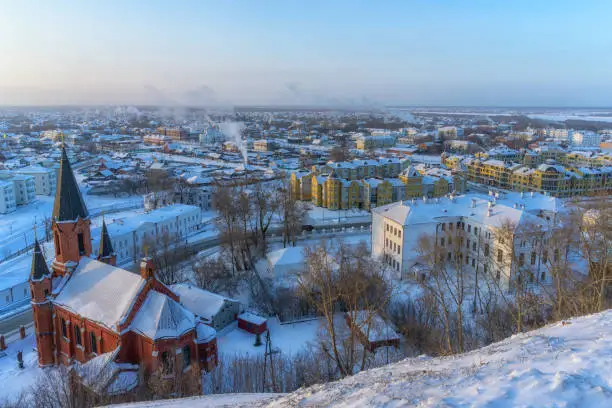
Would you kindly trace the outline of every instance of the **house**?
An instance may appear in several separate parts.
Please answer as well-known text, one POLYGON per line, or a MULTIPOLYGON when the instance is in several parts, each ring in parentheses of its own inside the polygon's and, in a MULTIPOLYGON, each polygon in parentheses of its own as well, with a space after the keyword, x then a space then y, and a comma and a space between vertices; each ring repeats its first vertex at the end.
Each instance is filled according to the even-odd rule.
POLYGON ((238 316, 238 328, 254 334, 263 334, 267 329, 267 319, 249 312, 244 312, 238 316))
POLYGON ((269 252, 266 256, 266 264, 269 277, 273 278, 277 282, 304 272, 305 265, 304 248, 300 246, 292 247, 283 248, 269 252))
POLYGON ((374 352, 378 348, 392 346, 397 348, 400 344, 401 336, 395 330, 392 325, 384 320, 380 315, 371 313, 366 311, 358 311, 355 313, 345 313, 345 320, 349 328, 356 333, 362 343, 370 352, 374 352))
POLYGON ((198 321, 193 311, 183 305, 180 296, 157 278, 151 258, 143 258, 140 264, 140 273, 136 274, 116 266, 116 256, 105 223, 103 223, 97 257, 92 257, 91 220, 63 146, 52 217, 52 228, 55 256, 49 268, 37 240, 34 249, 29 281, 39 367, 59 365, 88 364, 93 367, 115 364, 117 370, 104 386, 114 389, 119 385, 114 382, 141 368, 146 373, 162 370, 171 373, 181 373, 189 367, 210 371, 217 363, 216 336, 211 328, 198 321))
POLYGON ((207 291, 186 283, 181 283, 170 286, 172 290, 181 297, 181 303, 187 308, 192 311, 200 321, 217 330, 221 330, 229 324, 235 321, 241 310, 241 304, 236 300, 232 299, 207 291))

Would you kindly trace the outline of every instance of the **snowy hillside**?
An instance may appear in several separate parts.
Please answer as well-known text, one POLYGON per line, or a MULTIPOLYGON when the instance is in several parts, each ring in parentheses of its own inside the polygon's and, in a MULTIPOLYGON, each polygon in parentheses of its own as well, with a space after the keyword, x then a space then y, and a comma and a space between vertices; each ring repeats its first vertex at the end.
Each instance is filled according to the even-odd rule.
POLYGON ((248 394, 212 396, 182 400, 158 401, 128 406, 153 406, 158 408, 199 407, 288 407, 296 406, 313 407, 343 407, 458 406, 497 406, 501 407, 524 406, 550 407, 555 406, 612 407, 612 310, 598 314, 570 320, 528 333, 518 335, 476 351, 453 357, 408 359, 398 363, 361 373, 338 382, 310 387, 280 397, 248 394))

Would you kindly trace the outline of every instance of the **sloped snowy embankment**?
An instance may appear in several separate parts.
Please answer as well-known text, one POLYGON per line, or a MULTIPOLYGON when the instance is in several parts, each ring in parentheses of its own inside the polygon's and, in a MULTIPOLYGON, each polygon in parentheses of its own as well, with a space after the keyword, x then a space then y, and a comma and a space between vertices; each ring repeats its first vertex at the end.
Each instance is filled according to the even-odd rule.
MULTIPOLYGON (((395 364, 361 373, 338 382, 310 387, 271 400, 263 399, 263 395, 229 395, 202 397, 198 399, 157 401, 152 405, 158 408, 199 407, 290 407, 294 406, 321 407, 396 407, 417 405, 430 407, 447 406, 493 406, 500 407, 529 406, 548 407, 555 406, 612 407, 612 309, 599 314, 574 319, 531 332, 518 335, 476 351, 452 357, 408 359, 395 364)), ((150 404, 135 404, 135 406, 150 406, 150 404)))

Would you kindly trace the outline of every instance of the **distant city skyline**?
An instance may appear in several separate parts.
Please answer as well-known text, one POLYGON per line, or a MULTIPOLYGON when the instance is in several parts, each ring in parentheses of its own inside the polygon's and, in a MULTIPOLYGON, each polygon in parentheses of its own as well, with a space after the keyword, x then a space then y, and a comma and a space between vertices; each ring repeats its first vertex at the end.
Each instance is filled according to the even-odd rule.
POLYGON ((496 2, 480 0, 450 1, 321 1, 240 0, 232 1, 81 1, 1 1, 0 33, 0 105, 79 105, 117 104, 187 106, 288 105, 324 106, 351 105, 378 107, 382 105, 612 107, 612 32, 609 28, 612 2, 600 0, 573 1, 559 0, 496 2))

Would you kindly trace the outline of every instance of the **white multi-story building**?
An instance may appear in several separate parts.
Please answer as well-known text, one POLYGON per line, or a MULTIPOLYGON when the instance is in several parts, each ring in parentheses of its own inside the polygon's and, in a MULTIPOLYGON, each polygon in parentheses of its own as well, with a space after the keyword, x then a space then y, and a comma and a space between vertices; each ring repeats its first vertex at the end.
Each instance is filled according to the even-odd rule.
POLYGON ((372 210, 372 254, 380 258, 401 276, 407 276, 417 268, 422 261, 419 249, 425 236, 434 242, 442 256, 454 259, 458 256, 468 270, 479 271, 496 278, 506 289, 516 273, 517 262, 523 268, 530 268, 531 279, 546 283, 551 281, 542 262, 548 262, 548 255, 540 252, 549 220, 556 215, 559 204, 557 199, 541 195, 523 195, 512 193, 505 197, 486 196, 472 194, 450 198, 430 199, 423 201, 405 201, 378 207, 372 210), (513 230, 514 243, 503 242, 501 231, 511 226, 513 230), (524 235, 521 231, 536 226, 541 236, 524 235))
POLYGON ((9 172, 0 172, 0 180, 1 180, 13 183, 13 192, 16 205, 24 205, 29 203, 35 201, 36 197, 34 178, 30 176, 21 174, 16 174, 9 172))
POLYGON ((54 195, 57 182, 57 171, 53 168, 48 168, 40 166, 30 166, 14 170, 14 173, 28 175, 34 177, 36 195, 45 195, 50 196, 54 195))
POLYGON ((567 142, 569 139, 570 135, 570 131, 567 129, 561 129, 547 128, 546 131, 546 136, 551 138, 556 142, 567 142))
POLYGON ((9 213, 15 211, 16 207, 15 194, 14 189, 14 185, 12 181, 0 180, 0 213, 3 214, 9 213))
MULTIPOLYGON (((119 264, 135 260, 144 256, 146 251, 159 250, 162 245, 169 244, 173 245, 198 230, 201 220, 201 211, 199 207, 180 204, 174 204, 148 212, 124 218, 113 220, 107 217, 107 230, 119 264)), ((100 238, 101 233, 100 228, 92 229, 92 236, 94 240, 92 247, 95 252, 99 246, 97 242, 100 238)))
POLYGON ((15 174, 11 176, 15 187, 15 198, 17 205, 23 205, 27 204, 36 200, 35 182, 33 177, 31 176, 20 174, 15 174))
POLYGON ((576 146, 587 146, 596 147, 600 145, 602 139, 601 135, 596 132, 590 131, 573 131, 571 134, 571 143, 576 146))

